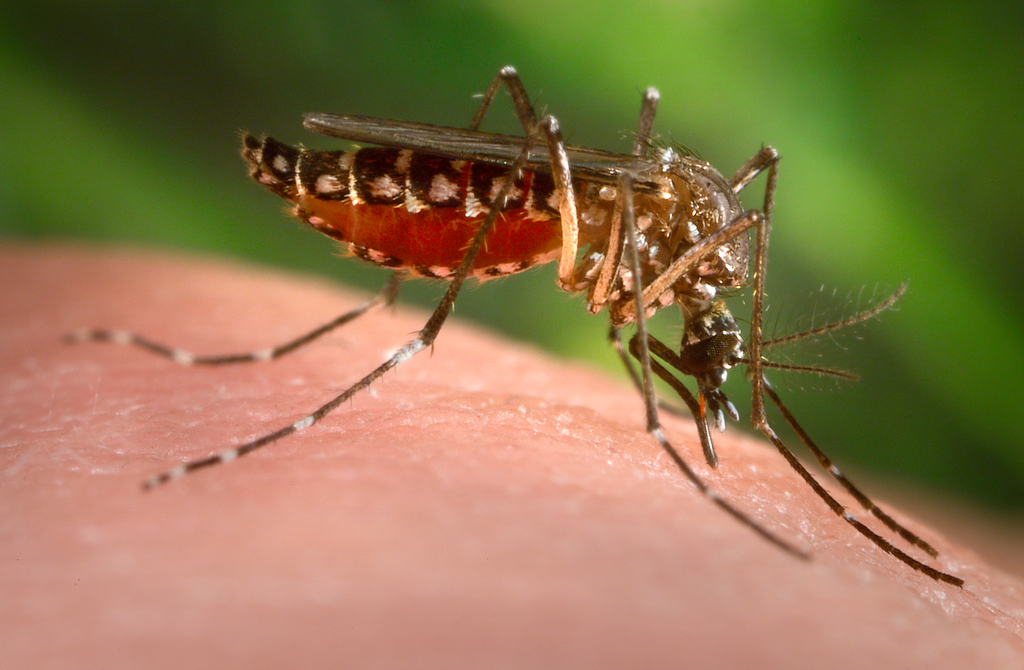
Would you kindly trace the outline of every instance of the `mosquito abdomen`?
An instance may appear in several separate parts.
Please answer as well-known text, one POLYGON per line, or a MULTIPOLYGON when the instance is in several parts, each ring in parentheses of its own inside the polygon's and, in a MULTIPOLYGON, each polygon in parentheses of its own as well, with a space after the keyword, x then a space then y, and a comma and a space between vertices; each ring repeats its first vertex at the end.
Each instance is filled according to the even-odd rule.
MULTIPOLYGON (((260 140, 244 134, 242 155, 250 165, 251 176, 276 194, 296 204, 294 214, 319 231, 346 244, 352 254, 379 265, 427 277, 448 278, 459 265, 474 234, 489 211, 509 169, 499 165, 451 159, 409 150, 370 148, 350 152, 305 150, 291 147, 270 138, 260 140)), ((517 182, 502 213, 497 219, 473 265, 471 276, 482 279, 513 274, 557 258, 560 249, 561 229, 550 176, 526 171, 517 182)))

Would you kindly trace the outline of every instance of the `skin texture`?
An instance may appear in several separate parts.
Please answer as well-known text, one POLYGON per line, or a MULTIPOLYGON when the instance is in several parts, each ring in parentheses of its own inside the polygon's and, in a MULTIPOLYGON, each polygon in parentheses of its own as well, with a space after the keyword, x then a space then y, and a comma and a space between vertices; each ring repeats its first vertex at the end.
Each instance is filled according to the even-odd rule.
POLYGON ((276 429, 304 415, 363 375, 422 326, 426 315, 400 308, 375 312, 295 354, 274 362, 215 368, 183 367, 138 350, 100 343, 63 345, 59 336, 82 326, 124 327, 201 354, 265 349, 327 321, 363 299, 321 282, 213 262, 136 252, 9 246, 0 250, 2 424, 0 428, 0 654, 11 667, 385 667, 1024 668, 1024 584, 895 511, 942 552, 937 566, 968 580, 963 590, 929 580, 881 552, 826 510, 769 446, 731 431, 716 437, 722 466, 708 472, 691 422, 666 418, 668 437, 714 488, 768 528, 814 553, 810 561, 799 560, 766 543, 701 497, 643 432, 641 403, 632 388, 585 368, 562 363, 455 321, 444 328, 433 353, 416 357, 314 427, 246 457, 143 494, 139 484, 156 472, 276 429))

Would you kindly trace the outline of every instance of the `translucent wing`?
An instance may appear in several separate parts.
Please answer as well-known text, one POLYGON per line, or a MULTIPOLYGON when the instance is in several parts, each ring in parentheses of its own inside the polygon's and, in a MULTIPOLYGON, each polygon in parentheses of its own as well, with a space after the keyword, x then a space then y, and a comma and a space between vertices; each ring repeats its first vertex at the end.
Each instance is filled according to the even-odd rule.
MULTIPOLYGON (((304 125, 308 130, 323 135, 356 142, 401 149, 409 149, 443 157, 511 166, 523 148, 524 138, 464 129, 354 115, 340 115, 321 113, 310 113, 305 116, 304 125)), ((643 177, 660 171, 658 164, 647 158, 579 147, 565 146, 574 177, 602 183, 615 183, 619 175, 625 172, 632 173, 637 180, 635 187, 643 188, 649 185, 643 177)), ((552 165, 545 145, 534 149, 525 164, 530 171, 550 173, 552 165)))

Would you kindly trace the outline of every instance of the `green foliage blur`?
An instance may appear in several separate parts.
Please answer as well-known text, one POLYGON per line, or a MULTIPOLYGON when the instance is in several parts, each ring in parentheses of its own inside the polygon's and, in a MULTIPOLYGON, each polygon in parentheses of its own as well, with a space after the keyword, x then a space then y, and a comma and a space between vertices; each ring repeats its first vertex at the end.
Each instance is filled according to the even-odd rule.
MULTIPOLYGON (((314 147, 338 146, 301 129, 303 112, 354 113, 458 126, 468 123, 480 94, 501 65, 516 65, 538 107, 558 116, 570 143, 628 152, 642 89, 653 84, 663 93, 655 130, 731 174, 764 143, 783 153, 769 272, 771 320, 782 330, 849 314, 908 279, 911 289, 898 308, 827 349, 818 363, 858 371, 863 379, 854 385, 782 375, 777 384, 823 447, 849 469, 1013 513, 1024 509, 1024 440, 1022 436, 1024 260, 1024 136, 1018 118, 1024 106, 1024 6, 1020 2, 974 3, 751 2, 662 1, 573 3, 552 1, 171 3, 38 1, 5 4, 0 22, 0 235, 31 240, 72 239, 197 251, 332 276, 370 290, 383 280, 382 272, 353 260, 337 260, 332 243, 282 215, 282 202, 249 181, 237 153, 240 129, 314 147)), ((456 313, 567 356, 616 366, 605 342, 605 320, 585 314, 581 300, 556 291, 551 267, 469 290, 456 313)), ((442 291, 438 283, 420 282, 404 291, 407 299, 427 307, 442 291)), ((490 131, 518 132, 509 105, 502 103, 485 124, 490 131)), ((678 338, 679 325, 666 309, 660 333, 678 338)), ((758 206, 763 179, 749 188, 748 206, 758 206)), ((745 382, 738 372, 728 388, 741 399, 745 382)))

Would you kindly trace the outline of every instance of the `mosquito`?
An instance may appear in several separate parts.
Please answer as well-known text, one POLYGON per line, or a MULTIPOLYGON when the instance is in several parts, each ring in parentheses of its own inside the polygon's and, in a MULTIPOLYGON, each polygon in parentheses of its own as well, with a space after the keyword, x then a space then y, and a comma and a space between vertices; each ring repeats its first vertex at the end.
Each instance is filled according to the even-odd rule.
MULTIPOLYGON (((762 148, 728 180, 709 164, 686 152, 654 141, 652 131, 659 94, 653 87, 644 91, 632 154, 628 155, 566 145, 554 116, 538 117, 516 69, 506 66, 492 79, 468 130, 361 116, 314 113, 306 115, 303 125, 314 133, 374 147, 348 151, 305 150, 244 133, 242 154, 254 179, 293 204, 296 217, 346 246, 352 255, 394 271, 379 294, 320 328, 272 349, 238 355, 198 356, 125 331, 81 330, 67 337, 71 341, 109 341, 137 346, 184 365, 216 365, 277 359, 378 307, 394 302, 403 279, 414 276, 448 280, 446 292, 417 336, 349 388, 303 418, 245 444, 177 466, 144 482, 147 490, 202 468, 227 462, 314 425, 393 368, 433 345, 467 279, 485 280, 510 275, 557 259, 557 285, 566 292, 583 293, 590 314, 608 310, 611 341, 644 400, 647 429, 681 472, 709 500, 764 539, 796 557, 809 556, 728 502, 698 476, 668 439, 660 421, 654 378, 662 379, 680 397, 695 420, 705 458, 710 467, 718 466, 711 428, 724 429, 726 415, 738 421, 739 413, 721 389, 731 367, 745 365, 752 389, 751 421, 831 510, 886 553, 935 580, 962 587, 963 579, 929 566, 891 543, 848 511, 795 456, 767 421, 765 396, 816 460, 857 502, 906 543, 935 559, 938 551, 877 506, 836 467, 801 426, 763 374, 766 367, 828 373, 824 370, 770 363, 762 352, 779 341, 764 339, 765 276, 779 155, 770 145, 762 148), (494 135, 478 129, 501 87, 508 91, 525 136, 494 135), (673 304, 681 310, 685 327, 678 351, 649 334, 645 322, 656 312, 673 304), (752 284, 752 313, 746 345, 739 325, 719 295, 752 284), (767 173, 762 208, 744 210, 738 194, 762 173, 767 173), (625 344, 621 329, 632 323, 633 336, 625 344), (679 376, 694 378, 696 394, 683 384, 679 376)), ((811 337, 864 321, 889 308, 903 294, 902 286, 894 295, 862 313, 790 338, 811 337)))

